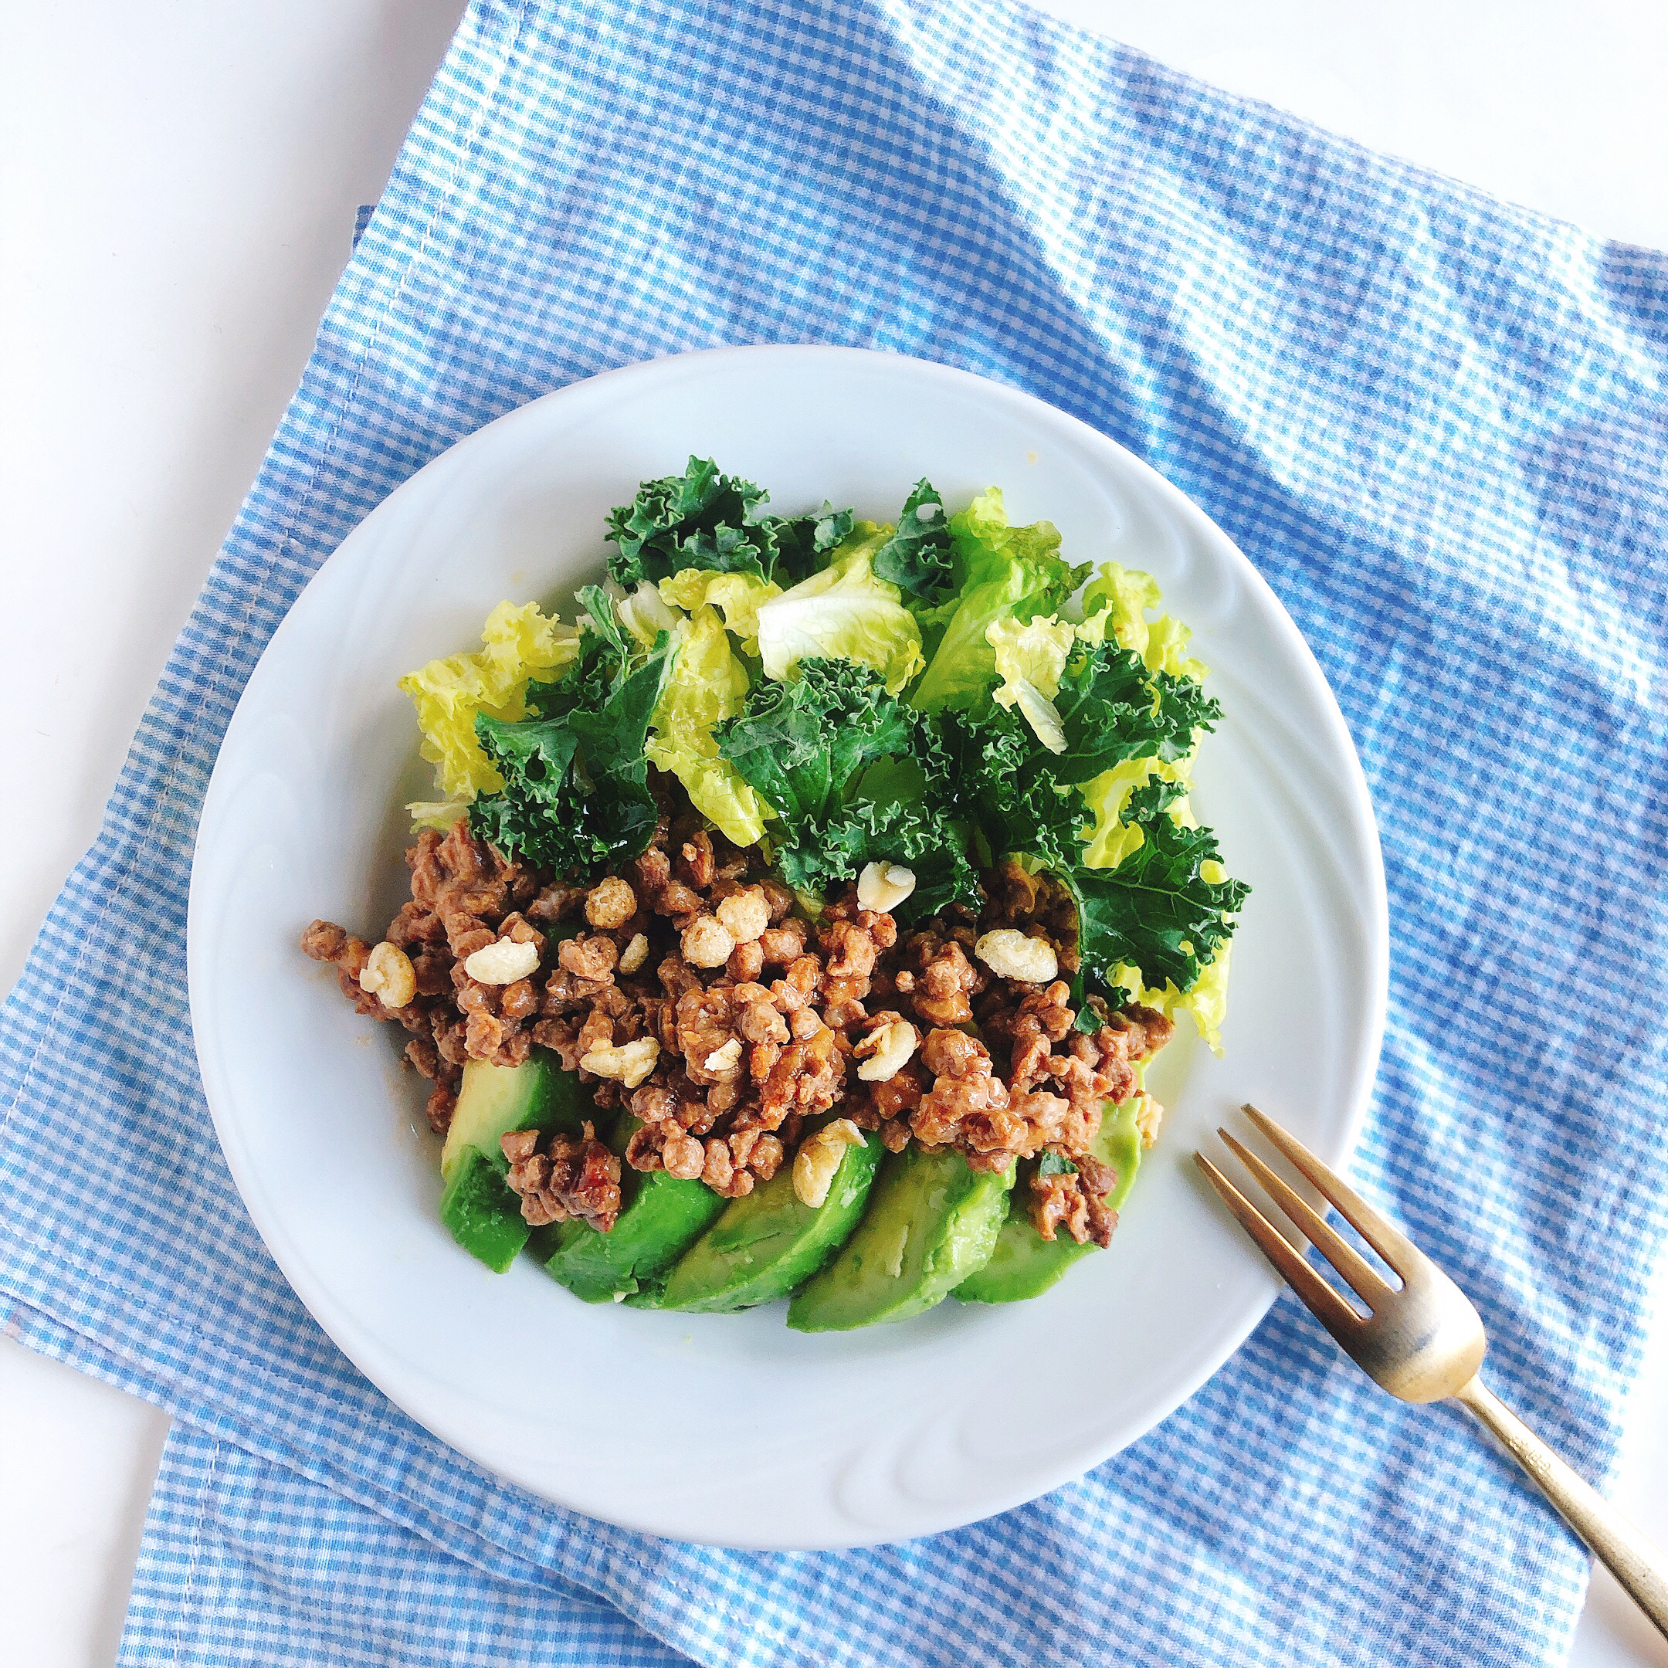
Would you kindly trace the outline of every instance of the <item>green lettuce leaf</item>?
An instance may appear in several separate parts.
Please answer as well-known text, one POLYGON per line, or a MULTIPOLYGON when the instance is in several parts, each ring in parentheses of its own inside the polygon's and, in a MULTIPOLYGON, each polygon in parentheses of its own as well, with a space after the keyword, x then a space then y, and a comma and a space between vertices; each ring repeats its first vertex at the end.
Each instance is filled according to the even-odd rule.
POLYGON ((834 554, 828 566, 757 608, 759 653, 768 679, 789 679, 806 658, 839 658, 862 663, 879 671, 889 693, 896 695, 922 666, 920 628, 901 602, 898 588, 874 576, 872 558, 890 531, 861 521, 834 554))
POLYGON ((1024 624, 1012 618, 997 619, 988 626, 985 635, 993 651, 996 672, 1001 681, 992 692, 998 706, 1018 707, 1043 746, 1053 753, 1065 752, 1067 743, 1058 710, 1053 701, 1067 662, 1077 642, 1076 627, 1070 622, 1039 616, 1024 624))
POLYGON ((758 648, 758 609, 765 602, 781 594, 781 588, 776 583, 745 574, 718 574, 697 569, 685 569, 659 583, 658 595, 666 603, 693 613, 709 603, 722 613, 725 625, 740 641, 745 651, 756 656, 758 648))
POLYGON ((996 672, 995 651, 987 637, 988 629, 999 620, 1027 621, 1040 614, 1056 614, 1088 570, 1070 567, 1058 555, 1060 535, 1048 521, 1017 528, 1008 522, 1001 492, 994 487, 949 521, 960 588, 944 607, 943 630, 934 653, 911 697, 914 705, 924 711, 971 704, 982 696, 996 672))
POLYGON ((532 683, 554 680, 573 664, 579 653, 579 634, 573 627, 543 615, 535 603, 515 606, 504 600, 493 609, 482 630, 482 651, 437 659, 400 679, 398 687, 412 698, 422 734, 421 755, 436 766, 436 784, 443 800, 409 807, 419 824, 448 827, 478 793, 497 791, 503 781, 479 745, 474 724, 478 713, 513 721, 526 715, 525 692, 532 683))
POLYGON ((1150 669, 1201 682, 1208 672, 1204 665, 1186 655, 1192 632, 1170 615, 1148 622, 1146 612, 1162 605, 1160 589, 1150 574, 1107 561, 1084 590, 1082 602, 1086 618, 1078 633, 1087 640, 1096 641, 1108 636, 1140 656, 1150 669))
POLYGON ((720 757, 715 728, 742 713, 750 684, 746 669, 731 651, 729 635, 715 608, 705 604, 675 630, 677 649, 674 667, 653 714, 645 752, 650 763, 679 777, 694 807, 714 823, 729 840, 742 848, 758 842, 764 831, 764 811, 756 795, 731 764, 720 757))

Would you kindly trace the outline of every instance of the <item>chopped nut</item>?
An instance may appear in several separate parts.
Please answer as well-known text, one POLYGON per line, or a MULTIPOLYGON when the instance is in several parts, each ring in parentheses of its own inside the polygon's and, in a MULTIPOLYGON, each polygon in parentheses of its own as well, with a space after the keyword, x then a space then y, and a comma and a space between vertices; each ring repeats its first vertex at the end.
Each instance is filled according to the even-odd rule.
POLYGON ((535 943, 518 943, 508 939, 499 939, 477 950, 464 961, 464 971, 480 984, 499 986, 511 984, 532 974, 539 965, 539 950, 535 943))
POLYGON ((1055 950, 1044 940, 1030 937, 1014 928, 1002 928, 982 934, 974 946, 975 956, 1000 977, 1031 983, 1046 983, 1054 980, 1058 972, 1058 961, 1055 950))
POLYGON ((910 896, 916 886, 916 876, 909 869, 888 863, 870 862, 863 868, 858 881, 858 900, 862 909, 889 913, 910 896))
POLYGON ((637 911, 636 895, 628 882, 618 876, 607 876, 594 887, 586 898, 585 907, 586 918, 591 925, 604 930, 609 930, 624 926, 637 911))
POLYGON ((1141 1137, 1143 1149, 1151 1148, 1157 1138, 1165 1112, 1164 1107, 1149 1094, 1142 1090, 1139 1096, 1139 1104, 1136 1114, 1136 1125, 1141 1137))
POLYGON ((722 899, 716 907, 717 920, 730 935, 736 945, 754 942, 759 938, 770 924, 769 905, 761 888, 755 886, 746 888, 722 899))
POLYGON ((372 948, 358 981, 362 990, 377 997, 386 1008, 397 1010, 409 1004, 416 992, 415 973, 411 962, 403 950, 390 942, 384 941, 372 948))
POLYGON ((648 941, 644 933, 637 933, 629 941, 620 955, 618 966, 620 972, 628 974, 636 973, 644 964, 648 954, 648 941))
POLYGON ((578 1066, 600 1077, 618 1080, 627 1088, 637 1088, 653 1070, 660 1054, 660 1044, 653 1037, 643 1037, 617 1047, 607 1046, 593 1048, 581 1057, 578 1066))
POLYGON ((681 949, 685 960, 693 966, 701 968, 714 968, 724 965, 735 947, 735 939, 722 923, 711 915, 698 915, 682 933, 681 949))
POLYGON ((710 1053, 704 1061, 704 1069, 709 1072, 720 1074, 729 1072, 737 1065, 741 1058, 743 1046, 739 1038, 731 1037, 728 1041, 710 1053))
POLYGON ((906 1021, 898 1020, 871 1031, 858 1042, 852 1053, 860 1060, 858 1075, 861 1080, 872 1082, 886 1082, 895 1076, 915 1053, 920 1039, 915 1027, 906 1021))
POLYGON ((796 1197, 811 1209, 824 1205, 847 1146, 863 1144, 863 1134, 850 1118, 837 1118, 804 1141, 795 1157, 793 1171, 793 1186, 796 1197))

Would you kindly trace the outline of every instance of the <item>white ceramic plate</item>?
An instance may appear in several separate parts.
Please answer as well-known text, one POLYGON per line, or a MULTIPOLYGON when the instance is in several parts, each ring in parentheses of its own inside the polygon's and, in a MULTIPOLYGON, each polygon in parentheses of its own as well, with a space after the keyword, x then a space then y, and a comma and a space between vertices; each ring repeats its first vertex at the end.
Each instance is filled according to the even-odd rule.
POLYGON ((234 1178, 272 1254, 318 1321, 373 1382, 428 1429, 486 1466, 547 1498, 617 1523, 675 1538, 752 1547, 834 1547, 919 1536, 995 1514, 1072 1479, 1147 1431, 1193 1393, 1246 1337, 1275 1294, 1274 1279, 1197 1180, 1190 1154, 1237 1103, 1255 1099, 1333 1162, 1346 1159, 1375 1070, 1386 987, 1387 927, 1382 866, 1366 788, 1341 715, 1297 629, 1245 557, 1184 495, 1119 446, 1039 401, 961 372, 903 357, 819 347, 763 347, 662 359, 577 383, 494 423, 426 466, 351 533, 306 589, 264 654, 227 733, 201 820, 190 905, 190 999, 205 1088, 234 1178), (643 479, 678 471, 692 451, 766 486, 779 512, 835 501, 889 519, 919 476, 930 476, 952 508, 999 483, 1015 522, 1053 519, 1073 561, 1114 559, 1155 573, 1170 609, 1193 626, 1227 718, 1199 759, 1196 805, 1253 891, 1237 937, 1223 1058, 1178 1038, 1153 1076, 1169 1114, 1107 1253, 1086 1259, 1042 1299, 998 1308, 945 1303, 916 1320, 842 1336, 787 1331, 781 1305, 735 1317, 692 1317, 578 1303, 528 1261, 496 1277, 453 1245, 437 1219, 437 1147, 421 1115, 425 1085, 396 1064, 403 1038, 356 1016, 296 941, 316 914, 375 938, 405 895, 403 802, 429 793, 399 675, 437 655, 468 649, 499 598, 563 603, 602 567, 604 515, 643 479))

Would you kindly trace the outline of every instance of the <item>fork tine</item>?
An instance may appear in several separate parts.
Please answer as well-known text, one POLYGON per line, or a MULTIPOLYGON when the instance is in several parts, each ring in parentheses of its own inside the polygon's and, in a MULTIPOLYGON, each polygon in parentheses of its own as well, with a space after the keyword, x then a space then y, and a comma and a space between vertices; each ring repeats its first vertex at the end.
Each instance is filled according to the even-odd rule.
POLYGON ((1363 1323, 1359 1315, 1284 1238, 1203 1153, 1195 1152, 1195 1160, 1239 1221, 1277 1271, 1332 1334, 1348 1347, 1363 1323))
POLYGON ((1405 1282, 1411 1270, 1427 1261, 1421 1252, 1394 1224, 1366 1201, 1281 1126, 1252 1105, 1246 1103, 1241 1110, 1341 1214, 1405 1282))
POLYGON ((1296 1224, 1306 1237, 1370 1307, 1390 1292, 1390 1286, 1352 1247, 1281 1178, 1228 1131, 1219 1128, 1219 1135, 1271 1197, 1296 1224))

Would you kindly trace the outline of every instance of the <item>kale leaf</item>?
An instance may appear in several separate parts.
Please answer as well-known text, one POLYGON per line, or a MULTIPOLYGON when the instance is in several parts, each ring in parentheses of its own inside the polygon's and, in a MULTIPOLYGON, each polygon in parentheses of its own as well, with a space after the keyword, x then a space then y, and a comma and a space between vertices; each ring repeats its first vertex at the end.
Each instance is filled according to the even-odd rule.
POLYGON ((1156 755, 1168 763, 1192 750, 1195 729, 1213 730, 1221 709, 1194 679, 1149 670, 1138 655, 1111 640, 1079 649, 1067 665, 1054 701, 1066 738, 1065 752, 1051 755, 1051 771, 1060 782, 1082 784, 1124 760, 1156 755))
POLYGON ((758 524, 774 540, 775 568, 769 576, 786 589, 825 566, 825 558, 851 535, 855 516, 850 509, 835 511, 827 501, 816 514, 793 518, 766 517, 758 524))
POLYGON ((618 547, 608 558, 608 575, 628 591, 645 580, 657 582, 687 568, 718 572, 741 572, 789 586, 821 567, 823 557, 851 533, 852 511, 836 511, 826 504, 817 514, 790 518, 765 515, 760 511, 770 495, 753 483, 721 474, 714 462, 690 456, 684 474, 643 482, 631 505, 615 507, 607 517, 607 536, 618 547))
POLYGON ((654 832, 660 811, 648 787, 644 746, 648 725, 671 671, 676 652, 669 634, 661 633, 645 658, 619 626, 607 593, 590 586, 579 595, 591 618, 581 635, 579 660, 562 679, 528 687, 529 717, 516 723, 478 715, 476 733, 504 780, 503 790, 477 800, 470 810, 471 829, 502 852, 586 880, 643 852, 654 832))
POLYGON ((1088 990, 1125 1000, 1114 974, 1119 965, 1137 966, 1148 987, 1162 990, 1168 980, 1185 993, 1234 930, 1233 918, 1248 896, 1249 886, 1238 880, 1209 881, 1200 873, 1203 862, 1220 860, 1216 837, 1210 829, 1184 827, 1169 812, 1184 790, 1176 783, 1156 780, 1132 792, 1122 820, 1142 830, 1142 844, 1113 869, 1090 869, 1079 865, 1056 871, 1074 895, 1079 914, 1081 967, 1074 983, 1074 999, 1080 1010, 1088 990))
POLYGON ((779 823, 772 830, 777 866, 790 885, 822 892, 855 877, 867 862, 883 860, 909 865, 918 876, 907 914, 911 919, 958 901, 977 902, 977 873, 968 855, 968 829, 953 825, 919 794, 922 772, 913 766, 921 719, 888 693, 881 673, 859 662, 811 657, 800 662, 793 682, 766 681, 753 691, 742 714, 718 728, 719 751, 768 804, 779 823), (903 760, 901 771, 884 768, 903 760))
POLYGON ((723 572, 744 571, 766 578, 767 541, 751 523, 752 511, 768 496, 754 484, 721 474, 713 461, 690 457, 684 474, 642 482, 632 505, 616 507, 607 518, 608 537, 618 546, 608 559, 609 576, 628 591, 644 580, 659 581, 688 566, 723 572))
POLYGON ((1055 756, 1044 750, 1020 712, 986 703, 969 711, 946 709, 918 718, 917 757, 927 778, 926 797, 943 818, 959 820, 979 831, 986 861, 1011 852, 1031 853, 1055 868, 1081 862, 1083 830, 1092 813, 1073 785, 1059 780, 1053 769, 1055 756))
POLYGON ((741 715, 717 727, 718 751, 762 797, 782 824, 777 860, 789 884, 808 887, 850 875, 852 862, 880 836, 875 806, 847 813, 862 772, 876 761, 909 751, 914 728, 913 714, 886 691, 881 674, 857 662, 812 657, 800 662, 794 682, 765 681, 753 690, 741 715))
POLYGON ((938 492, 923 477, 909 493, 893 535, 873 557, 873 570, 876 576, 897 585, 912 605, 930 608, 943 603, 954 589, 953 544, 944 507, 938 492))

